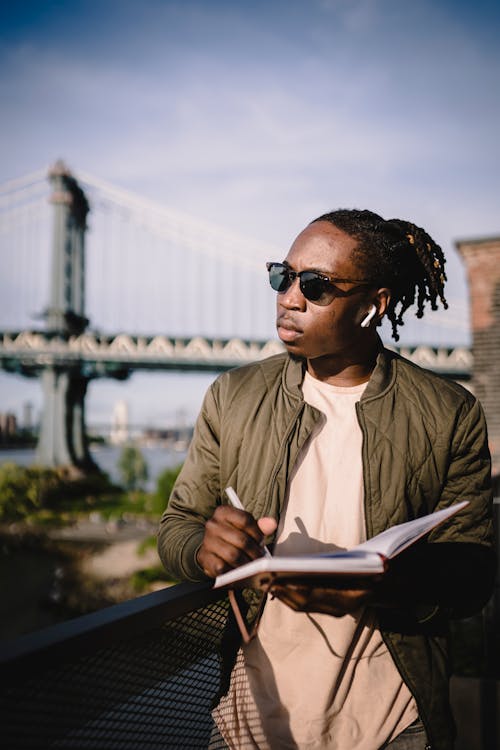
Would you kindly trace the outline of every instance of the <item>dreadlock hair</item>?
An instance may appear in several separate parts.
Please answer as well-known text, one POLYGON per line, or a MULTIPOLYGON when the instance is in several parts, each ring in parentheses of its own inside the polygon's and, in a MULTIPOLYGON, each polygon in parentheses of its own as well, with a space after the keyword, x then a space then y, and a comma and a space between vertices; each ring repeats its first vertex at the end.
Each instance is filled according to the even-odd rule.
POLYGON ((365 277, 382 286, 387 286, 391 291, 391 298, 386 312, 392 326, 392 335, 395 340, 399 341, 398 326, 404 325, 403 315, 416 301, 417 305, 416 317, 422 318, 426 302, 430 302, 431 310, 436 310, 438 298, 446 310, 448 305, 443 293, 446 276, 444 269, 445 258, 442 250, 423 229, 409 222, 398 219, 385 220, 379 215, 367 210, 341 209, 320 216, 312 222, 327 221, 357 240, 358 244, 353 253, 353 259, 359 263, 365 277))

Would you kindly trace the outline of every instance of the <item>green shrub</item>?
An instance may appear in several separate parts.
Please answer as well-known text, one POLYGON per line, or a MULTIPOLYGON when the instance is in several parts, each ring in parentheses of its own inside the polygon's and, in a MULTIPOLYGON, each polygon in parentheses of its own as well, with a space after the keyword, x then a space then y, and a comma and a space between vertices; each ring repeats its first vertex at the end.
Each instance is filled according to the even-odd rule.
POLYGON ((64 468, 55 470, 58 480, 47 491, 44 503, 45 507, 57 510, 65 509, 69 510, 80 509, 82 503, 77 501, 83 501, 83 509, 93 505, 105 495, 116 495, 121 492, 121 489, 111 484, 107 475, 98 472, 73 478, 64 468))
POLYGON ((66 519, 68 515, 97 511, 105 518, 120 517, 127 513, 158 518, 164 510, 173 486, 181 467, 167 469, 158 477, 156 493, 147 493, 137 488, 127 493, 110 483, 109 478, 104 474, 98 473, 76 477, 66 469, 51 469, 34 466, 24 467, 11 463, 0 465, 0 523, 13 522, 30 517, 38 523, 48 524, 66 519))
POLYGON ((98 504, 98 499, 106 496, 109 502, 114 502, 110 499, 115 496, 119 489, 111 485, 106 475, 98 474, 74 478, 65 469, 52 469, 35 466, 24 467, 11 463, 0 464, 0 522, 9 522, 23 519, 35 513, 39 515, 44 511, 72 511, 87 510, 98 504))
POLYGON ((176 480, 182 467, 182 464, 175 467, 166 469, 158 476, 157 483, 156 496, 162 505, 161 509, 164 510, 176 480))
POLYGON ((52 469, 45 469, 38 467, 22 467, 12 463, 6 463, 0 466, 0 521, 13 521, 21 519, 32 512, 44 507, 50 494, 59 483, 59 478, 56 471, 52 469))
POLYGON ((148 478, 148 466, 140 449, 132 443, 128 443, 123 448, 118 461, 118 467, 123 484, 127 490, 131 490, 142 489, 148 478))

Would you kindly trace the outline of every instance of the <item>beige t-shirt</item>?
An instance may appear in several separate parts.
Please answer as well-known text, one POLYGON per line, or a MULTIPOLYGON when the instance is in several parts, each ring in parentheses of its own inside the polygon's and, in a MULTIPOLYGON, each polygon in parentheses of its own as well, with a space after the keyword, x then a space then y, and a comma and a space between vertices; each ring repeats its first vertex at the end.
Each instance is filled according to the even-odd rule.
MULTIPOLYGON (((226 742, 233 748, 328 750, 377 750, 402 731, 418 717, 416 704, 397 670, 380 634, 374 614, 369 608, 341 618, 326 615, 295 612, 278 600, 268 599, 256 639, 240 649, 228 692, 214 712, 214 718, 226 742)), ((355 404, 360 398, 366 384, 352 388, 335 387, 319 381, 306 374, 303 385, 304 398, 325 415, 299 454, 289 482, 285 509, 280 521, 274 555, 321 553, 350 548, 365 540, 364 498, 361 454, 362 434, 356 417, 355 404)))

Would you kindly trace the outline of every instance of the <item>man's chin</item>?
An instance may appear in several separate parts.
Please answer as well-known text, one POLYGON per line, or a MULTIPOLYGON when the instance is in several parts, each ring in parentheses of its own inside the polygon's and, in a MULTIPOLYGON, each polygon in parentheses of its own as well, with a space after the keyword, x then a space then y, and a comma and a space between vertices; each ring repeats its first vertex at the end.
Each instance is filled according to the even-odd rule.
POLYGON ((305 357, 288 350, 288 353, 291 359, 296 362, 300 362, 302 363, 306 361, 305 357))

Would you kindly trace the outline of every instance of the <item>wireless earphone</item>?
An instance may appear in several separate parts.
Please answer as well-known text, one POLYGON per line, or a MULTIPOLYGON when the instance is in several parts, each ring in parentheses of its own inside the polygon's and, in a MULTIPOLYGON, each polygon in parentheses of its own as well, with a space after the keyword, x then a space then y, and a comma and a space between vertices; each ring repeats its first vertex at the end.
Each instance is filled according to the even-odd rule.
POLYGON ((366 328, 368 327, 371 321, 377 312, 377 307, 373 304, 372 304, 368 313, 361 323, 360 322, 361 327, 366 328))

